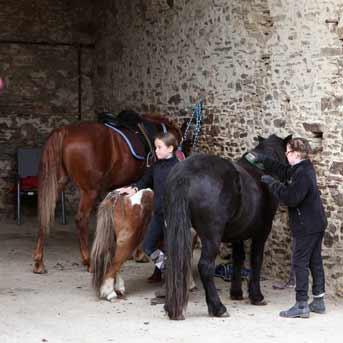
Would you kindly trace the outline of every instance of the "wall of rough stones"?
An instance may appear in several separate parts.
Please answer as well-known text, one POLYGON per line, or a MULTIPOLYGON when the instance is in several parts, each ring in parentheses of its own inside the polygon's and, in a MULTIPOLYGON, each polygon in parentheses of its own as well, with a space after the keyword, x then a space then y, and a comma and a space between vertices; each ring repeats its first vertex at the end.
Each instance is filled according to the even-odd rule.
MULTIPOLYGON (((343 2, 335 0, 318 1, 292 0, 242 0, 238 1, 214 0, 120 0, 113 2, 103 0, 104 7, 96 49, 95 105, 97 109, 104 109, 116 112, 124 108, 132 108, 138 111, 160 111, 180 120, 190 115, 188 107, 201 96, 205 97, 204 122, 199 150, 235 158, 255 145, 255 137, 259 135, 266 136, 273 133, 283 136, 291 134, 308 138, 315 148, 313 159, 318 172, 318 181, 324 200, 329 220, 329 226, 325 235, 324 254, 328 286, 331 293, 343 295, 343 275, 342 270, 343 248, 343 126, 342 45, 339 20, 343 13, 343 2)), ((285 278, 289 268, 290 242, 286 209, 281 208, 275 222, 273 232, 269 239, 266 254, 265 273, 285 278)))
POLYGON ((34 1, 24 0, 8 1, 0 0, 0 75, 5 81, 6 87, 0 98, 0 212, 4 215, 13 216, 15 203, 15 150, 19 147, 41 146, 52 129, 70 123, 77 121, 81 110, 82 119, 93 118, 93 104, 92 79, 93 71, 94 39, 95 31, 93 23, 93 2, 89 0, 66 1, 60 0, 53 0, 34 1), (79 78, 81 78, 81 93, 79 88, 79 78))

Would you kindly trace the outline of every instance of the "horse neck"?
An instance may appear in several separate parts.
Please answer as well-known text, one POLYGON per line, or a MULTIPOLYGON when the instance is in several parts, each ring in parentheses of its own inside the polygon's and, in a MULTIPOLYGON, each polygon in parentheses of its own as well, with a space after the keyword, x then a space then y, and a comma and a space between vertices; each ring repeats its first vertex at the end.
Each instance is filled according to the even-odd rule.
POLYGON ((244 157, 242 157, 235 162, 236 163, 245 170, 252 176, 257 179, 261 179, 260 178, 264 173, 262 170, 254 166, 247 161, 246 161, 244 157))

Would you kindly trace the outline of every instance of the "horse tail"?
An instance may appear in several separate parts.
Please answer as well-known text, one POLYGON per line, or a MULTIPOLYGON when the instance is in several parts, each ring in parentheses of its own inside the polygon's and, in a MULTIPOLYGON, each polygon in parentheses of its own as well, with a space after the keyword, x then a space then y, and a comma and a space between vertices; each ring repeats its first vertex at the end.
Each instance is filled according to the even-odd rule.
POLYGON ((99 206, 97 214, 97 221, 96 232, 91 253, 91 269, 93 273, 92 283, 98 295, 102 284, 109 266, 110 266, 116 251, 116 237, 114 229, 114 210, 115 200, 109 199, 105 199, 99 206))
POLYGON ((166 309, 170 319, 183 319, 183 310, 187 307, 189 292, 189 287, 191 275, 192 242, 191 229, 191 222, 188 197, 189 183, 189 178, 182 177, 177 179, 172 178, 167 186, 166 199, 167 250, 166 287, 166 309))
POLYGON ((42 153, 39 170, 38 179, 38 216, 41 227, 47 230, 47 233, 49 233, 51 223, 53 223, 56 204, 58 196, 58 177, 64 167, 63 166, 63 155, 62 151, 63 145, 63 141, 67 131, 66 128, 61 128, 53 131, 48 138, 48 139, 44 146, 42 153))

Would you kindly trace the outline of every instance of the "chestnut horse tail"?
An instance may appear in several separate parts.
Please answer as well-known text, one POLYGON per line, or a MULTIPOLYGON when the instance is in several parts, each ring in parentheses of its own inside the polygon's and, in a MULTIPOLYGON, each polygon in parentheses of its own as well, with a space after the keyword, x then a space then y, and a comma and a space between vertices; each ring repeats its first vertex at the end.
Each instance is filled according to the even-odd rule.
POLYGON ((91 269, 93 273, 93 278, 92 280, 93 286, 99 295, 100 288, 104 280, 107 271, 115 255, 116 249, 116 236, 114 228, 114 208, 116 199, 104 199, 99 206, 97 214, 97 223, 96 232, 91 254, 91 269))
POLYGON ((171 319, 183 319, 182 313, 188 303, 189 289, 191 274, 192 245, 191 224, 189 205, 188 201, 189 183, 189 179, 184 177, 176 181, 172 176, 167 183, 166 199, 167 251, 166 286, 166 309, 171 319))
POLYGON ((38 197, 38 214, 41 227, 49 233, 51 223, 53 223, 56 204, 59 190, 58 187, 58 178, 61 174, 63 168, 63 158, 62 153, 63 141, 67 131, 64 127, 53 131, 50 135, 45 145, 44 146, 41 158, 39 172, 38 197))

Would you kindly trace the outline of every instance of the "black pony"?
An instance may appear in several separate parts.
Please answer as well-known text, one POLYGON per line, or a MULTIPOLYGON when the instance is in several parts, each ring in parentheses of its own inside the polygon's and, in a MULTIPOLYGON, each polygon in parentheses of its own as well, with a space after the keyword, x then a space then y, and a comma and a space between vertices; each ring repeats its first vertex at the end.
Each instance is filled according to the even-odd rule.
MULTIPOLYGON (((236 162, 210 155, 197 154, 176 165, 170 173, 167 181, 166 194, 167 252, 168 256, 167 263, 166 279, 167 295, 165 308, 170 318, 178 320, 184 319, 183 311, 188 301, 188 286, 191 269, 191 226, 195 229, 201 240, 202 246, 201 255, 198 266, 201 279, 205 290, 209 315, 220 317, 228 314, 218 295, 214 282, 215 260, 217 256, 221 242, 233 242, 233 275, 230 293, 232 299, 239 300, 243 299, 241 284, 241 270, 244 260, 244 250, 243 241, 251 237, 251 273, 248 289, 250 301, 255 305, 264 305, 265 301, 260 288, 260 273, 262 265, 265 242, 271 230, 273 218, 279 203, 260 181, 263 171, 248 162, 244 156, 236 162)), ((259 143, 253 151, 259 152, 280 162, 287 163, 285 152, 287 143, 292 136, 282 139, 272 134, 267 140, 259 136, 259 143)))

